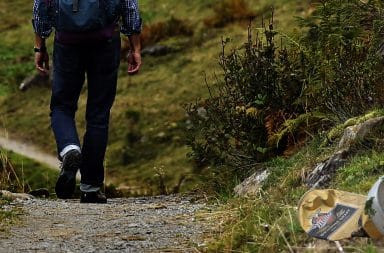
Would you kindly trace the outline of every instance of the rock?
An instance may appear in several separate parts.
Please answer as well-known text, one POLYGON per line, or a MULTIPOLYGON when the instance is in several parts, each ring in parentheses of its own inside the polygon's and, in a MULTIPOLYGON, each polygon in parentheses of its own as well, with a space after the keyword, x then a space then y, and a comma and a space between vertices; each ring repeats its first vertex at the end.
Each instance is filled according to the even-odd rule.
POLYGON ((149 206, 148 208, 151 209, 165 209, 168 207, 165 205, 160 203, 158 204, 154 204, 149 206))
POLYGON ((378 126, 382 126, 384 122, 384 117, 376 117, 378 118, 373 118, 366 121, 360 124, 348 127, 344 130, 344 133, 338 145, 339 150, 342 149, 350 149, 352 145, 359 141, 364 139, 369 133, 373 132, 376 127, 378 126))
POLYGON ((48 190, 49 189, 43 188, 39 188, 41 189, 36 189, 29 192, 29 194, 35 197, 38 197, 49 198, 50 194, 48 190))
POLYGON ((263 182, 266 180, 269 175, 269 174, 268 170, 264 170, 262 171, 258 171, 246 179, 240 184, 234 188, 235 193, 239 196, 244 197, 248 197, 257 195, 259 192, 263 182))
POLYGON ((378 117, 369 119, 362 123, 347 127, 344 131, 343 135, 338 145, 337 151, 327 159, 322 162, 317 164, 312 172, 307 176, 306 180, 306 184, 312 188, 320 188, 328 186, 329 183, 336 172, 338 168, 342 167, 347 161, 348 157, 352 154, 354 145, 365 140, 369 136, 376 132, 378 127, 382 126, 384 122, 384 117, 378 117))
POLYGON ((24 193, 13 193, 5 190, 1 190, 0 193, 1 197, 13 200, 19 199, 24 200, 29 200, 35 198, 32 195, 24 193))
POLYGON ((320 163, 316 165, 315 169, 310 173, 306 180, 306 184, 312 188, 320 188, 327 185, 331 181, 332 177, 338 168, 339 168, 345 164, 349 155, 349 151, 347 150, 341 150, 332 155, 331 157, 320 163))
POLYGON ((384 42, 381 42, 376 52, 377 55, 382 57, 383 59, 384 57, 384 42))

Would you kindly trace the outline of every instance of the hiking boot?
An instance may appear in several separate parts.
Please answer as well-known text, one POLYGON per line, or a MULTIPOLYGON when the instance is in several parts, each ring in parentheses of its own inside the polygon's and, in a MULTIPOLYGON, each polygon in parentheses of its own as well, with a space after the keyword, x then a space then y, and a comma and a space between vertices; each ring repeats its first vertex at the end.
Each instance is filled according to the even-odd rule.
POLYGON ((81 193, 81 197, 80 202, 83 203, 107 203, 107 199, 105 195, 105 194, 100 191, 95 191, 97 192, 83 192, 81 193))
POLYGON ((78 150, 72 150, 63 156, 63 161, 61 167, 61 171, 58 178, 55 189, 58 198, 65 199, 71 198, 75 190, 76 184, 76 173, 80 168, 82 159, 81 154, 78 150))

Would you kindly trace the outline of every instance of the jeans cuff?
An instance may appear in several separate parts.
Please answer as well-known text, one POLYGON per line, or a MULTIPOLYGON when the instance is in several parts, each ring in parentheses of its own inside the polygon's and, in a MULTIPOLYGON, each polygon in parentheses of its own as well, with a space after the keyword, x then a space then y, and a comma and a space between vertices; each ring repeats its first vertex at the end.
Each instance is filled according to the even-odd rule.
POLYGON ((72 145, 67 145, 67 146, 63 148, 59 155, 60 155, 61 159, 62 158, 66 155, 65 154, 72 150, 78 150, 81 154, 81 148, 79 146, 71 144, 72 145))
POLYGON ((80 186, 80 190, 83 192, 96 192, 100 190, 100 187, 96 186, 89 185, 87 184, 81 183, 80 186))

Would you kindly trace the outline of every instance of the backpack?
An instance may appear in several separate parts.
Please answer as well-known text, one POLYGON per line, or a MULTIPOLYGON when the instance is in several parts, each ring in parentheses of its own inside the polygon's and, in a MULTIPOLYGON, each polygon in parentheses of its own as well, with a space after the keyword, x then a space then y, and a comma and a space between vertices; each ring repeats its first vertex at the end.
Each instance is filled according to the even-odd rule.
POLYGON ((76 33, 100 30, 118 20, 120 0, 47 0, 49 7, 52 7, 52 1, 54 1, 54 25, 57 32, 71 32, 76 33))

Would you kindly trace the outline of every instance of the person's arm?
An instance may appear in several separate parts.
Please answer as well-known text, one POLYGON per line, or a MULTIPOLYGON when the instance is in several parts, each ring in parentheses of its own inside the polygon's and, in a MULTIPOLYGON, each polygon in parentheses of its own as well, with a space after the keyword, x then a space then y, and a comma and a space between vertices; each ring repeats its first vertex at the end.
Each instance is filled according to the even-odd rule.
POLYGON ((48 8, 49 7, 45 5, 50 1, 34 0, 32 25, 35 32, 35 42, 34 46, 35 56, 35 60, 34 60, 36 68, 40 74, 45 75, 49 74, 49 57, 45 43, 45 39, 51 34, 52 30, 52 25, 50 16, 47 12, 48 8))
POLYGON ((139 70, 142 64, 141 57, 141 44, 140 40, 141 24, 141 20, 137 0, 121 0, 122 22, 121 32, 127 36, 128 36, 130 42, 130 46, 131 50, 128 56, 128 74, 136 74, 139 70))
POLYGON ((139 34, 136 34, 129 36, 130 46, 131 50, 128 57, 128 74, 134 74, 138 72, 140 68, 142 63, 141 58, 141 47, 140 36, 139 34))
POLYGON ((41 75, 48 75, 49 73, 49 57, 45 43, 45 39, 40 37, 38 34, 35 34, 35 44, 34 48, 35 54, 35 66, 41 75))

